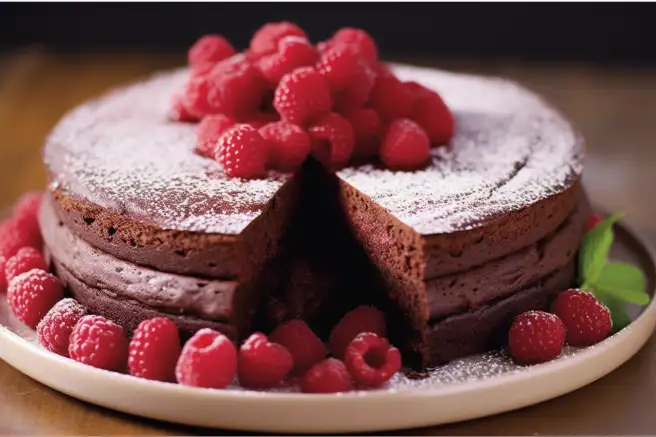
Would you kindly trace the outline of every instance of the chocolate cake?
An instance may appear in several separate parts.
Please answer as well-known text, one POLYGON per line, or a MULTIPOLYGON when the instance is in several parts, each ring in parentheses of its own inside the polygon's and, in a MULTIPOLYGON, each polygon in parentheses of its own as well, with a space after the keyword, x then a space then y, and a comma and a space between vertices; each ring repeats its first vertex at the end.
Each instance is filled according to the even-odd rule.
POLYGON ((225 177, 218 163, 194 154, 194 125, 168 121, 169 96, 185 82, 186 70, 164 73, 81 106, 66 116, 48 137, 43 155, 50 175, 49 196, 41 207, 40 222, 50 262, 72 295, 93 312, 115 320, 129 330, 146 318, 166 314, 187 334, 206 326, 222 331, 234 339, 241 339, 256 329, 268 331, 284 320, 301 317, 323 336, 349 308, 362 304, 372 304, 386 311, 391 341, 402 349, 407 364, 420 368, 500 345, 514 316, 526 310, 545 307, 555 294, 573 283, 576 274, 575 257, 589 211, 580 184, 584 143, 572 126, 544 101, 519 85, 505 80, 398 65, 392 68, 402 80, 413 80, 439 92, 454 113, 457 129, 449 147, 431 149, 431 163, 416 171, 394 171, 371 164, 349 167, 332 174, 311 159, 294 175, 271 172, 265 179, 244 180, 225 177))

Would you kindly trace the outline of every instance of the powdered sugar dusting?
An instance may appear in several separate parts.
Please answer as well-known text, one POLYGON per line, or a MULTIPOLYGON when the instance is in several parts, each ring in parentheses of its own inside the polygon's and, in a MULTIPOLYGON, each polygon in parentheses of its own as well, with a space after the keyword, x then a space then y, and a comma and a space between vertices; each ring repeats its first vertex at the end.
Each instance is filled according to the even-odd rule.
POLYGON ((246 180, 227 178, 217 162, 194 154, 196 125, 167 121, 171 95, 183 85, 187 72, 182 70, 172 73, 159 75, 147 81, 114 92, 78 108, 66 116, 47 139, 44 156, 54 183, 69 194, 154 224, 162 228, 230 234, 239 233, 262 212, 264 206, 285 182, 286 176, 275 175, 259 180, 246 180))
POLYGON ((578 135, 566 120, 534 94, 514 83, 500 79, 456 74, 416 67, 395 65, 393 69, 402 80, 415 80, 439 92, 453 112, 456 119, 456 133, 450 148, 433 148, 432 162, 425 170, 404 172, 375 168, 370 165, 344 170, 338 173, 342 179, 373 199, 403 222, 423 234, 444 233, 476 227, 486 219, 519 209, 561 191, 575 181, 582 171, 583 146, 578 135))

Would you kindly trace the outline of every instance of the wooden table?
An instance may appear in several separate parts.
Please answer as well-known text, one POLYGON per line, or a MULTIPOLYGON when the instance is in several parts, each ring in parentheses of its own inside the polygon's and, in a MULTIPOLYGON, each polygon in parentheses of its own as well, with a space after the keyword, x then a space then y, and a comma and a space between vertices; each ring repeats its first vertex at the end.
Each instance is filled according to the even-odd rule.
MULTIPOLYGON (((656 68, 607 68, 585 65, 527 65, 517 61, 491 62, 414 60, 419 63, 473 72, 503 75, 516 79, 544 95, 567 115, 582 131, 588 142, 590 150, 584 179, 591 198, 610 210, 627 212, 627 221, 646 234, 656 236, 654 191, 656 152, 656 68)), ((22 192, 43 187, 45 176, 40 159, 40 148, 45 135, 65 112, 86 99, 121 83, 135 79, 155 70, 176 65, 183 60, 182 56, 151 56, 118 54, 54 55, 37 46, 19 52, 0 55, 0 204, 9 205, 22 192)), ((656 434, 656 416, 651 412, 656 398, 656 336, 635 358, 607 377, 583 389, 555 400, 515 412, 461 424, 413 431, 419 434, 613 434, 656 434)), ((0 434, 39 434, 43 435, 104 434, 218 434, 217 430, 198 430, 134 418, 85 404, 46 388, 0 362, 0 434)))

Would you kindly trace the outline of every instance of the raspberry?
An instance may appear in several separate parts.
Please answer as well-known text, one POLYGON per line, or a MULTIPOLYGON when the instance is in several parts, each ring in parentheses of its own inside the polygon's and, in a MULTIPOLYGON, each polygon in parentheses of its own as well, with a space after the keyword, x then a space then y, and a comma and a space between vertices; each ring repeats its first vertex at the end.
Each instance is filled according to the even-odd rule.
POLYGON ((586 230, 588 231, 592 229, 598 224, 602 221, 602 217, 596 214, 594 214, 589 217, 587 222, 586 225, 586 230))
POLYGON ((6 281, 9 282, 15 277, 30 270, 35 269, 47 271, 48 267, 42 254, 36 249, 29 247, 23 247, 15 255, 7 260, 5 264, 5 273, 6 281))
POLYGON ((13 211, 14 220, 19 222, 27 229, 29 229, 31 234, 40 235, 40 229, 38 221, 38 215, 43 195, 42 191, 35 191, 33 192, 25 193, 17 201, 13 211))
POLYGON ((368 108, 355 108, 346 111, 342 114, 350 123, 353 129, 355 137, 355 149, 353 153, 353 159, 357 161, 364 161, 372 158, 377 155, 380 144, 383 129, 383 125, 381 120, 377 113, 372 109, 368 108))
POLYGON ((268 152, 268 145, 255 128, 245 124, 238 124, 223 133, 218 141, 215 158, 223 165, 225 173, 230 177, 247 178, 254 178, 264 174, 268 152))
POLYGON ((81 363, 105 370, 120 371, 125 367, 128 351, 128 343, 122 327, 103 317, 94 315, 86 315, 79 319, 72 332, 70 337, 69 352, 70 358, 81 363))
POLYGON ((373 69, 361 62, 359 62, 358 70, 351 84, 344 90, 335 96, 335 107, 339 110, 343 110, 351 108, 358 108, 364 106, 368 100, 376 80, 376 74, 373 69))
POLYGON ((344 362, 354 381, 361 386, 370 387, 376 387, 386 382, 400 370, 402 362, 401 355, 398 349, 390 344, 385 338, 380 337, 374 333, 364 332, 355 337, 346 350, 344 356, 344 362))
POLYGON ((220 35, 205 35, 198 40, 188 51, 188 62, 190 66, 195 66, 210 63, 216 63, 232 56, 235 54, 235 49, 226 38, 220 35))
POLYGON ((59 280, 53 275, 42 270, 35 269, 17 276, 9 283, 7 297, 8 302, 15 316, 26 325, 34 329, 46 314, 57 302, 63 298, 63 287, 59 280))
POLYGON ((272 22, 264 25, 257 31, 254 34, 250 42, 250 52, 254 55, 259 56, 269 54, 275 52, 278 47, 278 42, 282 39, 289 36, 295 36, 307 39, 307 36, 303 30, 292 22, 272 22))
POLYGON ((173 121, 180 122, 193 122, 198 120, 198 116, 193 113, 187 107, 186 97, 184 91, 174 93, 171 103, 171 108, 169 109, 168 118, 173 121))
POLYGON ((552 310, 562 321, 566 329, 566 339, 567 343, 573 346, 587 346, 598 343, 604 339, 610 334, 613 325, 610 310, 598 300, 593 294, 580 290, 574 289, 570 289, 558 295, 552 305, 552 310))
POLYGON ((415 81, 404 82, 406 89, 408 89, 415 99, 419 99, 421 98, 430 96, 434 92, 415 81))
POLYGON ((293 358, 289 351, 279 344, 269 342, 264 334, 260 333, 254 333, 247 339, 241 347, 239 353, 238 373, 240 385, 249 388, 270 388, 282 382, 293 367, 293 358))
POLYGON ((384 314, 379 310, 370 306, 360 306, 345 314, 339 322, 332 329, 329 339, 329 346, 331 351, 334 356, 341 359, 346 349, 356 336, 361 333, 366 332, 373 333, 383 338, 386 337, 386 323, 384 314))
POLYGON ((217 389, 224 388, 233 381, 237 372, 237 350, 235 346, 225 335, 208 328, 203 328, 195 333, 186 343, 183 348, 175 370, 177 381, 184 385, 217 389))
POLYGON ((329 49, 322 53, 319 61, 316 66, 316 70, 324 76, 333 92, 341 91, 348 87, 355 79, 360 70, 358 56, 344 44, 335 44, 329 49))
POLYGON ((65 298, 56 303, 39 323, 37 327, 38 340, 43 347, 50 351, 63 356, 68 357, 69 342, 72 331, 80 319, 85 315, 86 309, 75 300, 70 298, 65 298))
POLYGON ((293 357, 294 365, 292 370, 292 374, 297 375, 301 375, 325 357, 327 352, 325 346, 321 341, 310 329, 306 323, 300 320, 291 320, 277 327, 269 336, 269 341, 274 342, 281 345, 287 349, 293 357))
POLYGON ((378 75, 370 95, 367 105, 377 111, 382 119, 386 122, 391 122, 396 119, 401 118, 409 118, 412 114, 414 102, 414 95, 399 79, 392 75, 378 75))
POLYGON ((242 118, 254 112, 261 104, 265 94, 266 84, 259 71, 242 55, 236 55, 217 64, 208 75, 209 86, 207 99, 211 107, 215 109, 214 113, 221 113, 234 118, 242 118))
POLYGON ((346 164, 349 160, 353 152, 355 145, 355 138, 353 129, 348 121, 337 113, 329 113, 317 119, 307 130, 312 142, 312 152, 315 157, 327 167, 334 168, 338 168, 346 164))
POLYGON ((0 223, 0 256, 4 257, 7 259, 15 255, 22 247, 32 247, 38 249, 42 248, 42 241, 40 233, 27 221, 21 221, 14 218, 10 218, 0 223))
POLYGON ((156 317, 141 322, 134 332, 128 348, 128 370, 131 375, 152 380, 171 382, 175 381, 175 369, 181 350, 178 328, 170 319, 163 317, 156 317))
POLYGON ((222 114, 206 115, 200 122, 196 130, 196 152, 200 155, 206 157, 213 158, 215 154, 215 149, 219 138, 222 134, 224 132, 235 124, 234 120, 222 114))
POLYGON ((265 56, 260 59, 257 64, 264 78, 268 80, 271 84, 277 84, 285 74, 289 73, 298 68, 313 65, 317 60, 319 56, 316 50, 307 39, 295 36, 288 36, 281 39, 278 43, 277 52, 265 56))
POLYGON ((536 364, 552 360, 559 356, 565 343, 565 327, 560 319, 555 315, 541 311, 529 311, 517 316, 510 329, 508 340, 509 352, 514 361, 520 364, 536 364))
MULTIPOLYGON (((181 99, 180 108, 173 108, 173 113, 177 110, 183 111, 180 116, 184 116, 185 119, 195 120, 200 119, 206 115, 221 112, 208 101, 210 86, 207 75, 199 75, 197 76, 191 76, 181 92, 181 99)), ((177 114, 169 114, 170 117, 177 114)))
POLYGON ((406 119, 398 119, 391 123, 384 135, 383 141, 381 145, 379 153, 381 161, 388 167, 392 169, 405 170, 411 170, 420 167, 426 163, 430 156, 430 141, 427 135, 423 129, 413 121, 406 119))
POLYGON ((300 384, 301 392, 308 393, 333 393, 346 392, 350 390, 352 386, 351 378, 349 373, 344 364, 339 360, 332 358, 328 358, 314 365, 304 376, 300 384))
POLYGON ((311 67, 303 67, 283 76, 275 91, 273 103, 276 110, 282 118, 294 124, 304 126, 320 115, 329 112, 332 106, 332 98, 328 84, 323 76, 311 67))
POLYGON ((453 136, 454 130, 454 120, 453 115, 440 96, 436 92, 429 91, 428 94, 417 99, 411 116, 412 120, 424 129, 433 145, 442 145, 449 142, 453 136))
POLYGON ((259 129, 259 132, 268 143, 269 151, 268 166, 274 169, 282 171, 292 170, 300 166, 305 160, 310 152, 310 139, 303 129, 285 121, 268 124, 259 129))
POLYGON ((376 44, 371 36, 363 30, 355 28, 346 27, 341 29, 332 37, 332 41, 346 44, 354 50, 358 55, 369 63, 374 65, 378 60, 378 50, 376 44))

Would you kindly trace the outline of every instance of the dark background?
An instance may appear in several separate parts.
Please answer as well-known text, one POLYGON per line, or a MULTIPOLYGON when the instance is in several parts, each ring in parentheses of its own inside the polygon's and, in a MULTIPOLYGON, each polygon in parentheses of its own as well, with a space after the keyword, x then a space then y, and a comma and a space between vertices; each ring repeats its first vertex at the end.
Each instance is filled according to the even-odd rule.
POLYGON ((325 39, 337 28, 348 25, 366 28, 375 38, 386 56, 435 56, 487 58, 510 57, 525 60, 576 60, 618 63, 656 63, 656 33, 654 24, 656 8, 652 4, 592 3, 478 3, 404 3, 172 3, 162 4, 72 3, 64 4, 42 3, 0 3, 0 48, 9 49, 35 43, 42 43, 57 51, 98 51, 117 50, 172 51, 185 50, 199 35, 212 32, 227 35, 238 48, 246 46, 251 34, 264 22, 278 20, 293 20, 306 29, 313 40, 325 39))

